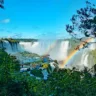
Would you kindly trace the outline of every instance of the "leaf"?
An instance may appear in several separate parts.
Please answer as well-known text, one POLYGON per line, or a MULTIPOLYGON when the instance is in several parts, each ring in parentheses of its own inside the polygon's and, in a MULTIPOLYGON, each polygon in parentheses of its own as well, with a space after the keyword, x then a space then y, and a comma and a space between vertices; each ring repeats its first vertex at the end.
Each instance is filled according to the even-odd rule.
POLYGON ((88 37, 91 35, 87 33, 89 32, 85 32, 85 36, 88 37))
POLYGON ((4 6, 0 4, 0 8, 4 9, 4 6))

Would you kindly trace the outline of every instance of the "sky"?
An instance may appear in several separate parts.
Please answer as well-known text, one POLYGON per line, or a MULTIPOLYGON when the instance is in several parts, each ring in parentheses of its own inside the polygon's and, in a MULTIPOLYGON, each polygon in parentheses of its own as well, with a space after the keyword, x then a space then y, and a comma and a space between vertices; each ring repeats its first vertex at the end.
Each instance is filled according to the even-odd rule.
MULTIPOLYGON (((77 9, 81 9, 80 8, 85 6, 85 0, 5 0, 4 4, 5 8, 4 10, 2 9, 0 9, 0 37, 3 38, 7 37, 16 38, 30 38, 43 39, 41 38, 47 39, 45 38, 52 39, 52 38, 59 39, 57 38, 61 39, 66 38, 69 36, 65 29, 65 25, 69 23, 70 23, 70 18, 71 18, 73 14, 75 14, 77 9)), ((95 2, 96 2, 95 0, 92 1, 95 2)))

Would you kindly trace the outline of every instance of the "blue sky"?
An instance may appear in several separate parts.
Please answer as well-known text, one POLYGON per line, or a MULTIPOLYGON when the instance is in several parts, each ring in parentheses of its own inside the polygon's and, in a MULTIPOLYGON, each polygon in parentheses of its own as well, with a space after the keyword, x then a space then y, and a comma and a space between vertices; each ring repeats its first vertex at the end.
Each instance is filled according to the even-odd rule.
MULTIPOLYGON (((85 6, 85 0, 5 0, 5 5, 4 3, 5 9, 5 10, 0 9, 0 37, 10 37, 33 38, 38 38, 36 39, 45 38, 66 38, 68 35, 65 29, 65 25, 69 23, 70 23, 70 19, 73 14, 77 12, 75 11, 80 8, 85 6)), ((96 0, 92 0, 94 1, 96 0)))

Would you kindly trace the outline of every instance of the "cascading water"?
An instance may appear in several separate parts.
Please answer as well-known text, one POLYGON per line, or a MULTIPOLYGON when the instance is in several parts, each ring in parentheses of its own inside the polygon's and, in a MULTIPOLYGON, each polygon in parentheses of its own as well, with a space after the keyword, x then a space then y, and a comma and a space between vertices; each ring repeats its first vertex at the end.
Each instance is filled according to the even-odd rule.
POLYGON ((69 45, 69 41, 62 41, 60 45, 58 55, 56 59, 59 61, 63 60, 67 57, 68 53, 69 45))
POLYGON ((63 60, 67 55, 69 43, 69 41, 64 41, 60 40, 54 41, 56 40, 41 40, 37 42, 34 42, 33 44, 30 42, 20 42, 19 44, 21 45, 23 50, 25 50, 29 52, 36 53, 40 55, 42 55, 49 54, 50 56, 50 58, 58 60, 63 60))
POLYGON ((96 49, 96 45, 95 41, 96 43, 96 39, 93 39, 90 43, 89 49, 92 50, 96 49), (92 44, 92 42, 93 42, 93 43, 92 44))
POLYGON ((3 42, 3 46, 8 53, 12 53, 12 47, 8 41, 4 40, 3 42))
POLYGON ((88 56, 90 55, 86 55, 85 57, 84 64, 87 68, 88 66, 88 56))
POLYGON ((40 43, 36 42, 32 43, 33 42, 20 42, 19 45, 20 45, 22 50, 25 51, 25 50, 29 52, 32 52, 36 53, 35 49, 36 51, 36 46, 38 48, 37 51, 37 53, 39 48, 38 45, 40 43), (33 50, 34 51, 32 51, 32 50, 33 50))
POLYGON ((88 53, 91 51, 96 49, 96 43, 91 43, 96 41, 95 39, 92 39, 89 46, 87 47, 89 48, 85 48, 82 56, 81 63, 82 64, 84 64, 84 66, 90 68, 94 65, 93 58, 90 57, 90 59, 88 59, 90 54, 88 53), (90 61, 91 59, 91 63, 90 61))
MULTIPOLYGON (((3 40, 3 43, 0 43, 0 47, 2 47, 6 48, 6 50, 7 52, 12 54, 16 52, 22 52, 27 51, 31 53, 35 53, 40 55, 44 55, 49 54, 51 59, 59 61, 63 61, 68 55, 69 48, 70 47, 74 47, 70 45, 69 47, 69 45, 69 41, 67 40, 63 41, 65 40, 41 40, 30 42, 26 42, 22 41, 24 42, 20 41, 19 43, 12 43, 12 44, 5 40, 3 40)), ((91 66, 91 64, 88 63, 93 63, 88 61, 90 60, 88 58, 90 57, 89 54, 90 51, 96 49, 96 44, 94 43, 92 44, 90 44, 88 48, 82 49, 82 50, 80 49, 77 54, 73 56, 72 61, 71 59, 69 63, 68 61, 68 65, 74 67, 72 66, 76 67, 77 65, 77 67, 82 69, 85 66, 89 67, 89 65, 91 66)), ((93 42, 96 40, 91 41, 93 42)))
POLYGON ((71 59, 68 65, 69 68, 72 67, 70 68, 75 67, 78 69, 79 67, 79 70, 83 70, 85 66, 86 67, 90 68, 94 65, 94 61, 92 57, 91 59, 92 55, 89 59, 90 51, 91 51, 96 49, 96 43, 91 43, 95 41, 94 39, 93 39, 87 48, 82 49, 78 50, 77 54, 73 56, 72 61, 71 59))
POLYGON ((0 48, 4 48, 7 53, 12 54, 19 52, 22 52, 21 45, 20 47, 19 43, 15 42, 10 42, 6 40, 2 40, 4 41, 0 42, 0 48))
POLYGON ((86 67, 88 67, 88 52, 84 52, 86 53, 83 53, 81 61, 81 65, 82 64, 86 67))

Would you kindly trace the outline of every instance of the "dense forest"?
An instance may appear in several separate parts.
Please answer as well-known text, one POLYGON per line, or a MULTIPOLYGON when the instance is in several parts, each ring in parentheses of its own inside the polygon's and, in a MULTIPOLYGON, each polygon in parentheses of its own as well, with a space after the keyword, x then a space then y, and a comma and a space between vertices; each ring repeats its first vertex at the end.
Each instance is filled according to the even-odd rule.
MULTIPOLYGON (((74 70, 66 69, 59 70, 55 69, 50 75, 48 79, 46 80, 39 80, 33 77, 32 77, 26 72, 21 73, 19 70, 20 70, 20 66, 18 61, 14 58, 6 53, 4 50, 0 50, 0 96, 96 96, 96 75, 92 76, 86 68, 85 69, 84 71, 80 72, 75 70, 75 68, 72 69, 74 70)), ((94 69, 96 69, 96 66, 94 66, 94 69)))

